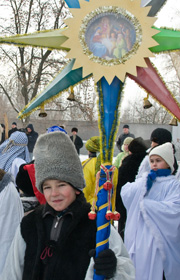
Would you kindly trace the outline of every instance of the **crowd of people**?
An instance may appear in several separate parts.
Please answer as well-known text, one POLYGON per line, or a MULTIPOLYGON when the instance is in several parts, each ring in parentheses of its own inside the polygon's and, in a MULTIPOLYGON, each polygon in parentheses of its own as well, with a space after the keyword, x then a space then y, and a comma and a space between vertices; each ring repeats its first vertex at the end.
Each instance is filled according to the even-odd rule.
MULTIPOLYGON (((0 235, 1 252, 0 265, 0 280, 57 280, 64 279, 68 280, 81 279, 89 280, 93 278, 94 273, 102 279, 147 280, 179 280, 180 268, 180 182, 178 165, 175 155, 175 147, 172 142, 172 135, 167 129, 159 128, 152 131, 149 142, 129 132, 129 125, 124 125, 123 132, 117 139, 117 145, 119 152, 113 162, 114 170, 109 179, 113 186, 113 198, 111 198, 111 209, 113 213, 120 213, 120 218, 118 222, 110 221, 109 247, 96 254, 96 241, 97 225, 95 219, 89 219, 89 214, 97 198, 97 186, 102 166, 100 150, 101 146, 101 140, 99 136, 93 136, 85 142, 88 158, 81 163, 80 156, 80 150, 83 146, 83 142, 78 134, 78 129, 73 126, 70 137, 63 126, 51 126, 41 136, 35 131, 33 125, 29 124, 24 131, 18 129, 17 124, 13 121, 12 128, 8 133, 8 140, 3 135, 6 127, 0 126, 0 235)), ((98 211, 97 205, 94 211, 98 211)))

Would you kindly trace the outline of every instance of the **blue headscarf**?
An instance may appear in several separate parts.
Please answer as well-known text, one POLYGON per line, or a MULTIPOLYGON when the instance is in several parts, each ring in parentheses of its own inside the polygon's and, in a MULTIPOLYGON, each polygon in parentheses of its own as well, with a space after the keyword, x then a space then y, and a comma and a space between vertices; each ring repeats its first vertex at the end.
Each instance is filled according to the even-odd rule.
POLYGON ((154 170, 150 170, 150 172, 147 177, 147 182, 146 187, 148 192, 151 189, 152 185, 156 178, 157 177, 165 176, 169 176, 171 174, 171 170, 169 169, 159 169, 155 171, 154 170))
POLYGON ((27 149, 28 139, 25 133, 23 132, 15 131, 17 132, 12 133, 10 137, 10 138, 3 142, 0 146, 0 169, 2 169, 7 172, 10 168, 15 158, 20 158, 24 160, 28 163, 30 161, 28 147, 27 149))

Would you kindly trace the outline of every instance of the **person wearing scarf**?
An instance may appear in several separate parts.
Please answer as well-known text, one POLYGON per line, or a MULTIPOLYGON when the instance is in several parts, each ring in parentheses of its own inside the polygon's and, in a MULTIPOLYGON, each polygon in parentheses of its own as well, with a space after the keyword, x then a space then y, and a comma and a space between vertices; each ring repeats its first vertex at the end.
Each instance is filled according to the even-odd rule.
POLYGON ((10 172, 14 177, 15 178, 17 174, 19 166, 24 163, 26 163, 30 161, 29 156, 28 147, 27 149, 28 139, 25 133, 23 132, 15 131, 17 132, 12 133, 10 137, 10 138, 3 142, 0 146, 0 169, 2 169, 6 172, 10 172))
POLYGON ((180 183, 173 174, 174 168, 174 158, 173 147, 171 143, 167 142, 167 143, 154 147, 151 151, 149 155, 151 170, 148 175, 146 172, 143 176, 132 183, 127 183, 122 187, 121 194, 122 199, 127 211, 127 219, 125 229, 125 245, 135 266, 136 272, 136 280, 160 280, 164 279, 169 280, 175 280, 179 279, 180 271, 180 183))
MULTIPOLYGON (((137 172, 136 179, 142 177, 143 173, 146 172, 150 172, 149 155, 148 155, 152 148, 153 148, 156 146, 164 144, 168 142, 172 142, 172 136, 171 132, 166 129, 162 128, 156 128, 156 129, 152 131, 150 138, 151 143, 151 147, 147 150, 147 154, 146 156, 141 163, 139 167, 138 174, 137 172)), ((175 155, 175 148, 173 144, 174 156, 174 170, 172 174, 175 175, 177 171, 178 166, 177 161, 175 155)))

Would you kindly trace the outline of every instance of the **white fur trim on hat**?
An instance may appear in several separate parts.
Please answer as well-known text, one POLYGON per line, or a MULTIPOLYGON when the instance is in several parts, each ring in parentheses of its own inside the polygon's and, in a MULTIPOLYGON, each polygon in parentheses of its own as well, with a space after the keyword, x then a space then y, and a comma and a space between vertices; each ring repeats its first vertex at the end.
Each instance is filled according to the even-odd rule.
POLYGON ((169 142, 166 143, 158 146, 157 146, 151 150, 151 152, 149 154, 149 158, 153 155, 158 155, 166 161, 166 162, 169 166, 171 170, 171 174, 174 170, 174 154, 172 144, 169 142))
POLYGON ((82 165, 74 145, 69 136, 62 132, 53 132, 48 134, 44 134, 39 137, 35 145, 34 152, 33 152, 35 159, 35 169, 36 185, 40 192, 43 192, 42 187, 43 182, 48 179, 55 179, 69 183, 78 190, 82 191, 85 186, 85 182, 83 172, 82 165))

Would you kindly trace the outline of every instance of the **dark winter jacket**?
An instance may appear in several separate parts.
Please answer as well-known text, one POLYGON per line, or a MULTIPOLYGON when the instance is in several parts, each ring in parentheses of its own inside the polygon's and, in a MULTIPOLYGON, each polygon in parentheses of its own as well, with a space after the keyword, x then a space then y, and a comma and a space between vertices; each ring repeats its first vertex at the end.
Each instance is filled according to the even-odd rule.
POLYGON ((126 210, 124 206, 121 198, 120 193, 122 186, 128 182, 132 182, 134 181, 138 171, 139 166, 141 162, 146 155, 146 151, 143 152, 135 153, 127 156, 122 162, 122 165, 119 167, 118 172, 118 180, 116 196, 116 210, 121 213, 121 218, 126 217, 126 210))
POLYGON ((38 133, 34 131, 34 128, 32 124, 30 124, 26 127, 29 128, 32 130, 29 134, 27 131, 28 143, 28 149, 30 153, 32 153, 37 139, 38 137, 38 133))
POLYGON ((71 204, 66 212, 59 219, 54 211, 49 205, 41 206, 24 218, 21 224, 21 233, 26 243, 25 263, 24 265, 23 280, 69 280, 84 280, 89 265, 90 259, 88 252, 95 247, 96 226, 96 222, 88 219, 88 213, 90 210, 90 205, 86 202, 83 194, 80 194, 75 201, 71 204), (55 225, 58 218, 59 220, 57 228, 55 225), (30 223, 32 227, 28 227, 30 223), (48 248, 49 250, 49 257, 48 254, 48 248))
MULTIPOLYGON (((76 148, 78 155, 79 153, 80 148, 84 147, 83 146, 83 142, 81 138, 77 135, 76 136, 76 140, 75 138, 74 144, 76 148)), ((70 138, 73 142, 73 136, 70 136, 70 138)))
POLYGON ((10 137, 12 133, 16 132, 17 131, 18 131, 17 127, 13 128, 8 131, 8 137, 10 137))
POLYGON ((126 210, 122 201, 121 195, 120 194, 122 186, 126 184, 128 182, 132 182, 134 181, 138 171, 140 163, 144 158, 146 155, 146 151, 148 147, 148 144, 144 141, 142 137, 138 137, 134 139, 133 139, 129 145, 128 147, 129 151, 131 154, 125 158, 122 162, 121 166, 119 167, 118 178, 117 190, 116 201, 116 208, 118 212, 120 212, 121 216, 120 220, 118 222, 118 230, 123 240, 124 238, 124 233, 126 218, 126 210))

